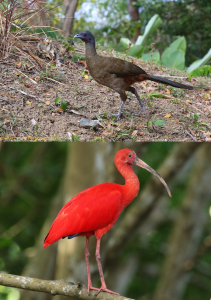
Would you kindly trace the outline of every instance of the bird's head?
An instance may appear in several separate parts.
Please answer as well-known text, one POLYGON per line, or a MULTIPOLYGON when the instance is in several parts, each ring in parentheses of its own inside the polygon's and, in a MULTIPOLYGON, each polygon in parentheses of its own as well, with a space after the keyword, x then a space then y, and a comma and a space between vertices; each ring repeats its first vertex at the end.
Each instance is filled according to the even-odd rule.
POLYGON ((115 157, 115 163, 118 168, 118 166, 129 165, 136 165, 147 170, 149 172, 155 176, 162 182, 166 189, 170 197, 171 197, 171 193, 166 183, 159 173, 158 173, 143 161, 137 157, 136 153, 133 151, 129 149, 123 149, 119 151, 118 151, 115 157))
POLYGON ((87 31, 81 31, 81 32, 75 35, 74 38, 80 38, 83 42, 93 44, 95 44, 95 39, 91 32, 87 31))

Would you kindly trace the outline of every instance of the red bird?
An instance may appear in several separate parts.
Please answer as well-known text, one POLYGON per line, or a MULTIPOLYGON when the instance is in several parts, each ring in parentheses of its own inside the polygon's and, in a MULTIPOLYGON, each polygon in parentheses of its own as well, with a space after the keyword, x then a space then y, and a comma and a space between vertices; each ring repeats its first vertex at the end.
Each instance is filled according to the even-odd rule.
POLYGON ((166 188, 169 195, 171 197, 170 191, 167 185, 161 176, 143 161, 138 158, 134 151, 127 149, 123 149, 118 151, 115 157, 115 165, 120 173, 125 179, 125 185, 121 185, 113 183, 102 183, 89 188, 81 192, 70 200, 61 210, 54 221, 45 239, 43 247, 46 247, 62 238, 66 238, 70 239, 77 236, 86 236, 85 258, 86 264, 88 283, 87 290, 96 290, 97 294, 102 291, 117 294, 114 292, 107 289, 100 260, 100 241, 102 236, 113 226, 122 210, 136 197, 139 191, 139 182, 138 178, 132 169, 132 165, 136 165, 147 170, 158 178, 166 188), (92 286, 89 264, 89 256, 88 245, 89 239, 92 234, 96 236, 97 241, 95 254, 101 281, 101 288, 99 289, 92 286))

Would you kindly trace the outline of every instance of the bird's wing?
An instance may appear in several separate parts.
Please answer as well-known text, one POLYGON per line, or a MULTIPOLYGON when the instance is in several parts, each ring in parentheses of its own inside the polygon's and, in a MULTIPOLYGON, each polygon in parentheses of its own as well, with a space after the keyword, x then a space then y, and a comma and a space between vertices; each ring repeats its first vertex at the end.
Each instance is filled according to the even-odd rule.
POLYGON ((121 191, 121 186, 113 183, 105 183, 89 188, 72 198, 62 209, 54 221, 48 234, 45 241, 49 245, 63 237, 71 235, 95 231, 95 230, 103 228, 107 226, 115 220, 116 220, 118 216, 121 211, 121 206, 123 198, 123 195, 121 191))
POLYGON ((147 74, 145 71, 136 65, 132 63, 128 62, 118 58, 110 57, 106 57, 106 61, 104 62, 107 62, 106 67, 108 72, 112 74, 114 74, 118 77, 122 77, 136 75, 143 74, 147 74))

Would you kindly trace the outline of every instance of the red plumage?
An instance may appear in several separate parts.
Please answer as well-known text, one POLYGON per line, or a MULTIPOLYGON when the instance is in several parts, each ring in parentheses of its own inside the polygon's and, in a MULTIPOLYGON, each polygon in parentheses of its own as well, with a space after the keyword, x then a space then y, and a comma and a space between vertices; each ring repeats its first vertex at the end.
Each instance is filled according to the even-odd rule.
POLYGON ((151 168, 136 156, 135 152, 128 149, 122 149, 115 155, 115 164, 118 170, 125 179, 125 185, 121 185, 113 183, 103 183, 89 188, 81 192, 71 199, 61 210, 54 221, 45 239, 43 247, 47 247, 60 239, 68 236, 73 237, 79 235, 86 236, 86 241, 85 256, 88 281, 88 293, 90 289, 97 290, 97 294, 101 291, 105 291, 117 294, 107 289, 104 278, 102 268, 100 261, 100 240, 103 234, 104 234, 113 226, 122 210, 137 196, 139 189, 139 181, 131 166, 134 164, 143 168, 144 168, 159 178, 166 188, 170 196, 171 196, 170 192, 165 182, 158 173, 151 168), (96 253, 96 257, 102 284, 100 289, 94 288, 91 282, 91 277, 89 267, 89 260, 88 243, 91 235, 95 235, 97 239, 96 253))
POLYGON ((116 184, 112 183, 103 183, 98 185, 91 187, 81 192, 71 199, 60 211, 52 225, 48 235, 45 240, 44 247, 48 246, 53 243, 60 239, 69 235, 79 234, 85 236, 89 235, 89 236, 93 235, 96 230, 101 229, 104 235, 108 230, 106 230, 107 226, 114 223, 118 217, 121 210, 121 205, 123 198, 121 189, 122 187, 116 184))

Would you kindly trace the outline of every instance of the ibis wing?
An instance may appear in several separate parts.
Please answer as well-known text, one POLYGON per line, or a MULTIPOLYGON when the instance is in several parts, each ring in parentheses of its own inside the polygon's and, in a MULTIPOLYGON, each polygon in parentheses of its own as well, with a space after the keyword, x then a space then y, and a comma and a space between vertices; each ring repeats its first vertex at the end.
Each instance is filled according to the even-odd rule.
POLYGON ((50 230, 45 240, 46 246, 51 244, 61 238, 66 236, 95 231, 95 230, 103 228, 116 221, 118 216, 121 211, 121 207, 123 195, 121 191, 121 186, 111 183, 105 183, 89 188, 72 198, 62 209, 54 221, 50 230))

